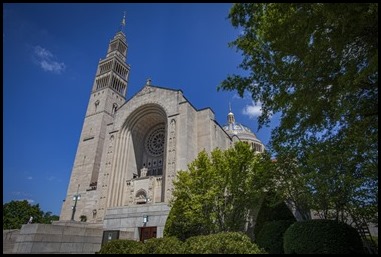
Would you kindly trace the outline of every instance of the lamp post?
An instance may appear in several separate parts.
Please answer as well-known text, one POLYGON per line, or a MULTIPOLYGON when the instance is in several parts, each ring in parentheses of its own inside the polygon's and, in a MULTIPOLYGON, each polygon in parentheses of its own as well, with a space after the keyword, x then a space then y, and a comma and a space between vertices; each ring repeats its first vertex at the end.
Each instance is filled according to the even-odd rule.
POLYGON ((73 196, 74 206, 72 208, 72 213, 71 220, 74 221, 74 217, 76 209, 77 201, 80 200, 80 196, 81 198, 80 194, 78 194, 80 184, 78 184, 77 193, 73 196))
POLYGON ((143 215, 143 222, 145 226, 148 221, 148 215, 143 215))

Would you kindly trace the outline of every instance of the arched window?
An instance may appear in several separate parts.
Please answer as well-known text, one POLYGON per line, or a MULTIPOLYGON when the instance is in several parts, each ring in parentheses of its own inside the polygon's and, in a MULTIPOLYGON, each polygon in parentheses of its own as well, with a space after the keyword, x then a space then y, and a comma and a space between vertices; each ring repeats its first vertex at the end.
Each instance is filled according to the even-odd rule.
POLYGON ((142 189, 141 189, 139 190, 138 190, 135 196, 135 200, 137 204, 146 204, 148 200, 146 191, 142 189))

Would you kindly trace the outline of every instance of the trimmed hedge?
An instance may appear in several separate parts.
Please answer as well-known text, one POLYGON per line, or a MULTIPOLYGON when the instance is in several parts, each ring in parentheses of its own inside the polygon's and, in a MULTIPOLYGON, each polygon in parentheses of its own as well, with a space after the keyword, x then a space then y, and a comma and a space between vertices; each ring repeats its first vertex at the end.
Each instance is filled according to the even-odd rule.
POLYGON ((184 243, 175 237, 165 237, 161 238, 152 238, 145 241, 144 246, 144 253, 147 254, 180 254, 184 253, 184 243))
POLYGON ((283 236, 288 227, 296 221, 290 220, 276 220, 278 221, 273 221, 265 223, 262 229, 259 233, 256 239, 258 246, 262 248, 266 251, 271 254, 284 254, 283 247, 283 236))
POLYGON ((144 244, 141 242, 133 240, 123 239, 116 239, 118 240, 114 240, 110 241, 104 245, 103 245, 98 253, 101 254, 136 254, 143 253, 144 249, 144 244))
POLYGON ((113 240, 102 246, 101 250, 97 253, 102 254, 176 254, 191 253, 189 254, 197 253, 204 254, 208 253, 221 254, 251 254, 266 253, 265 251, 259 248, 256 244, 252 243, 247 235, 241 232, 222 232, 222 233, 200 236, 195 236, 188 239, 184 243, 175 237, 153 238, 146 240, 145 243, 132 240, 113 240))
POLYGON ((356 229, 347 224, 338 222, 333 220, 310 220, 304 221, 296 222, 287 229, 284 235, 284 252, 287 254, 291 253, 292 254, 360 254, 364 253, 361 239, 356 229))
POLYGON ((183 253, 190 254, 250 254, 267 253, 260 249, 256 244, 252 243, 249 237, 245 234, 241 232, 220 232, 222 233, 208 235, 204 235, 192 237, 187 239, 185 243, 185 252, 183 253))
POLYGON ((254 229, 255 241, 256 243, 257 241, 256 239, 262 229, 264 225, 268 222, 279 220, 291 220, 295 222, 296 220, 292 213, 285 203, 281 202, 273 206, 270 205, 269 196, 264 199, 264 201, 261 206, 257 217, 254 229))

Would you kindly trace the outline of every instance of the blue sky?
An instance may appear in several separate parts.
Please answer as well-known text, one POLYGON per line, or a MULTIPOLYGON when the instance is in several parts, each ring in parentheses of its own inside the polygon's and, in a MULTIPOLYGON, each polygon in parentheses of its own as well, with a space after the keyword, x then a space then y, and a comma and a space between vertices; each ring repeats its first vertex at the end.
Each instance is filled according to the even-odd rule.
POLYGON ((244 74, 238 67, 242 60, 241 54, 234 49, 228 47, 228 42, 233 41, 240 33, 240 29, 234 29, 227 18, 231 4, 151 4, 120 4, 67 4, 3 4, 3 204, 12 200, 27 200, 33 204, 39 204, 44 212, 50 211, 59 216, 63 199, 65 198, 79 138, 90 93, 99 59, 105 57, 109 41, 119 29, 124 10, 126 13, 126 23, 125 32, 127 36, 128 50, 127 63, 131 65, 127 96, 127 100, 141 89, 149 76, 153 85, 182 90, 186 98, 198 109, 209 107, 214 111, 217 120, 221 125, 225 124, 230 102, 237 121, 249 127, 265 145, 269 142, 270 130, 277 122, 275 118, 270 127, 257 131, 257 119, 260 107, 254 105, 249 95, 240 99, 235 92, 217 91, 217 86, 230 74, 244 74))

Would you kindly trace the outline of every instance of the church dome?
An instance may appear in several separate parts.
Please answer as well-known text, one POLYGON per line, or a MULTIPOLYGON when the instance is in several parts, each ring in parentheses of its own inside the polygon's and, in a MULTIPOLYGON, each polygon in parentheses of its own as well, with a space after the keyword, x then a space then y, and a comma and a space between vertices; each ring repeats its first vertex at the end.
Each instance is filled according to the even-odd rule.
POLYGON ((240 141, 243 141, 249 143, 254 150, 258 152, 263 152, 264 150, 264 146, 262 143, 252 131, 246 126, 242 124, 235 121, 234 115, 231 110, 230 110, 227 117, 228 124, 224 125, 223 128, 227 133, 232 138, 236 136, 240 141))
POLYGON ((256 138, 255 134, 247 127, 240 123, 235 122, 223 126, 223 129, 230 134, 234 135, 243 134, 252 134, 253 137, 256 138))

